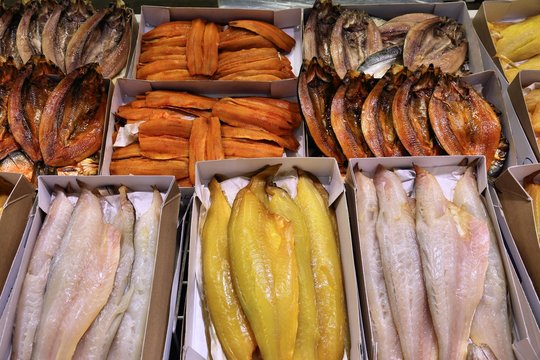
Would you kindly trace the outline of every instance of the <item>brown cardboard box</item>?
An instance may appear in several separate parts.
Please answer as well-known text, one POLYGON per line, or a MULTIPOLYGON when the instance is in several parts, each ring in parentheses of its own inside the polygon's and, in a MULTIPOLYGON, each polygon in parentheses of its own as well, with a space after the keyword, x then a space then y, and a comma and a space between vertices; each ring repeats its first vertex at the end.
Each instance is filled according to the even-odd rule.
POLYGON ((209 182, 214 175, 219 174, 229 177, 240 176, 259 169, 265 165, 282 164, 279 173, 290 170, 295 166, 313 173, 319 179, 329 192, 329 201, 334 207, 337 215, 343 276, 347 305, 351 344, 350 359, 359 359, 363 356, 363 335, 359 310, 358 293, 348 218, 349 214, 344 192, 344 187, 337 163, 332 158, 264 158, 260 159, 227 160, 198 162, 196 168, 195 199, 192 216, 190 241, 186 318, 186 328, 182 358, 187 360, 209 358, 205 334, 205 327, 203 317, 200 291, 202 285, 196 275, 197 269, 200 265, 199 214, 205 209, 200 199, 203 199, 203 189, 209 182))
MULTIPOLYGON (((494 22, 506 20, 513 20, 522 19, 529 16, 540 14, 540 3, 536 1, 524 0, 517 0, 515 1, 484 1, 481 5, 472 21, 474 27, 481 42, 503 75, 504 73, 501 63, 496 56, 496 52, 495 45, 490 35, 487 22, 494 22)), ((504 76, 502 77, 508 82, 504 76)))
MULTIPOLYGON (((249 85, 227 82, 222 82, 216 81, 211 84, 198 81, 184 82, 180 84, 174 84, 158 83, 141 80, 125 79, 119 79, 116 85, 113 93, 108 116, 108 126, 105 139, 103 143, 102 158, 100 169, 100 175, 110 175, 109 171, 113 149, 113 144, 112 137, 114 130, 114 114, 120 106, 134 100, 136 95, 144 94, 145 92, 155 90, 172 90, 185 91, 211 97, 240 96, 257 96, 283 98, 287 100, 297 102, 296 98, 288 98, 279 92, 275 93, 271 91, 267 93, 266 89, 261 90, 254 89, 250 92, 249 85)), ((300 147, 296 152, 286 151, 286 156, 295 157, 305 156, 305 137, 303 123, 295 132, 300 147)))
POLYGON ((1 317, 16 276, 20 262, 23 246, 21 246, 35 197, 35 189, 26 179, 23 175, 8 173, 0 173, 0 192, 4 194, 10 194, 3 207, 4 209, 0 217, 0 228, 2 232, 0 239, 1 256, 0 257, 0 317, 1 317))
POLYGON ((371 159, 354 159, 350 162, 347 174, 347 191, 354 247, 362 308, 362 315, 366 337, 366 344, 370 359, 375 357, 375 345, 370 324, 369 305, 367 299, 363 277, 362 258, 358 237, 358 226, 356 208, 356 183, 353 173, 353 169, 356 165, 369 176, 373 175, 377 166, 382 165, 389 169, 395 168, 404 169, 412 168, 413 164, 428 168, 439 167, 449 167, 445 173, 450 173, 453 168, 458 166, 463 159, 467 158, 469 162, 480 159, 477 165, 477 178, 478 186, 485 201, 486 208, 495 228, 500 251, 507 276, 507 288, 510 296, 513 325, 514 340, 513 345, 515 356, 520 360, 537 358, 540 354, 540 333, 531 309, 510 258, 505 248, 503 239, 498 227, 491 198, 487 193, 488 184, 486 175, 485 160, 483 156, 440 156, 436 157, 410 157, 371 159))
MULTIPOLYGON (((528 297, 535 299, 538 304, 538 294, 540 294, 540 246, 537 241, 531 199, 523 187, 523 179, 528 175, 540 169, 540 164, 526 165, 511 167, 499 177, 495 183, 498 197, 502 206, 502 211, 512 237, 519 252, 513 256, 519 260, 522 260, 527 271, 520 275, 526 280, 530 277, 536 293, 536 298, 533 293, 528 297)), ((537 317, 540 323, 540 312, 537 317)), ((540 311, 540 304, 537 309, 540 311)))
MULTIPOLYGON (((150 6, 143 5, 141 9, 141 15, 139 31, 130 70, 129 78, 135 79, 137 66, 142 42, 142 35, 158 25, 166 22, 180 20, 192 20, 196 18, 202 18, 225 26, 230 20, 248 19, 265 21, 273 24, 282 29, 297 41, 292 51, 285 56, 290 60, 294 75, 298 76, 302 62, 301 46, 302 42, 302 33, 301 29, 302 19, 302 9, 275 10, 232 9, 206 8, 189 8, 150 6)), ((195 80, 205 85, 207 89, 216 87, 216 83, 233 82, 244 88, 253 91, 264 91, 268 93, 282 93, 281 97, 296 96, 296 79, 287 79, 272 82, 256 81, 235 81, 195 80)), ((176 84, 195 81, 155 81, 159 84, 176 84)))
POLYGON ((107 186, 116 186, 125 185, 132 191, 151 191, 154 186, 161 192, 166 194, 162 208, 157 247, 153 282, 151 290, 152 294, 147 320, 141 359, 154 359, 163 357, 165 340, 168 335, 167 327, 169 314, 169 307, 175 263, 177 226, 180 201, 180 192, 172 176, 106 176, 84 177, 43 176, 39 178, 38 191, 38 206, 27 241, 25 245, 26 249, 24 253, 19 273, 4 313, 6 317, 4 324, 0 323, 0 354, 10 355, 11 347, 11 339, 18 298, 27 269, 34 244, 49 207, 53 188, 57 185, 65 188, 69 187, 75 191, 79 191, 79 181, 91 188, 107 186))
POLYGON ((515 111, 519 120, 519 122, 523 129, 536 158, 535 160, 540 158, 540 148, 537 142, 535 134, 532 125, 530 117, 527 110, 523 94, 523 89, 528 86, 534 83, 540 84, 540 70, 525 70, 520 72, 518 76, 512 81, 508 87, 508 93, 515 111))
MULTIPOLYGON (((393 3, 395 4, 388 3, 374 4, 344 5, 343 8, 354 8, 366 11, 369 15, 383 19, 388 20, 399 15, 418 12, 423 13, 430 13, 451 18, 462 24, 465 29, 467 41, 469 45, 468 50, 468 60, 471 73, 476 73, 484 70, 478 46, 478 41, 465 2, 460 1, 449 3, 393 3)), ((312 9, 304 9, 303 21, 306 22, 312 9)))

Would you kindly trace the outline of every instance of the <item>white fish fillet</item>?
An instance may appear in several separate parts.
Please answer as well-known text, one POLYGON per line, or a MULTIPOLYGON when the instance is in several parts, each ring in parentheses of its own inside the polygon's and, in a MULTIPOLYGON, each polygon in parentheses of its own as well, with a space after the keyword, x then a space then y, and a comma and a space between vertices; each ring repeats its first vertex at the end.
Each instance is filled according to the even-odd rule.
POLYGON ((372 334, 375 343, 377 359, 402 359, 400 343, 390 307, 383 271, 380 250, 376 235, 376 223, 379 210, 376 190, 372 179, 368 178, 359 171, 355 169, 355 175, 357 186, 357 215, 360 247, 362 254, 363 273, 369 307, 371 322, 372 334))
POLYGON ((18 301, 13 338, 12 342, 13 346, 11 358, 19 360, 27 360, 31 358, 34 337, 41 315, 43 302, 43 298, 53 256, 59 248, 61 240, 67 228, 74 207, 67 198, 63 190, 56 188, 55 197, 50 207, 33 249, 31 258, 18 301))
POLYGON ((114 276, 118 265, 120 248, 120 233, 112 226, 104 223, 99 199, 88 190, 83 189, 53 264, 44 297, 43 311, 36 335, 35 346, 32 356, 33 359, 71 359, 78 342, 107 301, 113 286, 114 276))
POLYGON ((131 299, 129 306, 123 318, 108 355, 108 359, 139 359, 141 355, 147 314, 150 302, 152 283, 153 278, 159 226, 162 202, 161 194, 156 190, 154 190, 153 200, 150 209, 139 218, 135 224, 135 233, 134 237, 135 255, 132 272, 131 281, 131 286, 134 292, 131 299))
POLYGON ((376 231, 380 249, 384 276, 394 322, 399 336, 402 352, 404 359, 437 359, 437 343, 429 311, 422 271, 422 266, 416 236, 414 215, 411 210, 408 199, 400 181, 394 173, 379 166, 375 175, 374 181, 379 202, 379 215, 377 220, 376 231))
POLYGON ((484 286, 483 296, 476 310, 471 327, 470 337, 475 344, 487 344, 498 359, 505 359, 510 360, 514 358, 512 348, 512 338, 508 313, 506 282, 505 273, 500 254, 496 236, 491 222, 478 192, 477 184, 472 167, 469 167, 462 178, 458 181, 454 193, 454 204, 466 210, 478 219, 486 222, 489 230, 490 244, 488 256, 488 264, 484 286))
POLYGON ((74 359, 104 359, 107 355, 124 314, 128 307, 134 290, 129 285, 134 257, 134 246, 133 241, 134 233, 135 211, 132 204, 127 197, 126 188, 122 186, 119 190, 120 192, 120 208, 112 224, 122 233, 120 253, 120 260, 116 273, 113 288, 106 305, 103 308, 79 343, 75 352, 74 359))
POLYGON ((467 352, 467 342, 474 313, 482 296, 489 248, 489 233, 486 223, 477 219, 445 198, 438 182, 430 173, 420 167, 415 167, 417 176, 415 184, 416 202, 416 227, 430 309, 438 341, 440 359, 465 359, 467 352))

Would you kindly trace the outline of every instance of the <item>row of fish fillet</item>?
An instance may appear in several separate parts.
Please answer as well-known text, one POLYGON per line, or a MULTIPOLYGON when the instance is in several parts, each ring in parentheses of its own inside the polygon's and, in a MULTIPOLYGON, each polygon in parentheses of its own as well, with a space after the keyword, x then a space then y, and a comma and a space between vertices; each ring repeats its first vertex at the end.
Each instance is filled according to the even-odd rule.
POLYGON ((357 209, 360 246, 375 358, 386 359, 513 359, 512 342, 508 312, 505 274, 493 228, 478 191, 473 168, 469 167, 457 183, 452 201, 447 200, 436 178, 425 169, 417 167, 414 190, 415 198, 408 197, 398 176, 380 165, 372 179, 355 169, 357 185, 357 209))
POLYGON ((127 189, 123 186, 119 188, 120 199, 116 214, 109 224, 106 220, 102 207, 103 200, 84 187, 74 206, 62 188, 55 189, 55 196, 35 244, 18 302, 12 344, 11 359, 139 359, 142 348, 154 266, 162 199, 158 191, 154 190, 150 207, 143 215, 138 214, 126 194, 127 189))

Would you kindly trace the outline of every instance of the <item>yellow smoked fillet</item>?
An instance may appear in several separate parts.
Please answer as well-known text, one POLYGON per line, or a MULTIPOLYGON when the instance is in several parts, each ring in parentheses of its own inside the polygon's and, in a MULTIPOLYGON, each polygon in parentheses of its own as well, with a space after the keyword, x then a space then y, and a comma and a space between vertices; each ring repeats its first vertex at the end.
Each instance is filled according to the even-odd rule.
POLYGON ((288 220, 276 214, 271 213, 260 199, 265 197, 263 184, 274 171, 268 169, 252 179, 250 184, 239 192, 234 202, 228 228, 229 242, 229 251, 234 287, 254 334, 262 356, 265 360, 278 359, 293 359, 298 322, 298 273, 295 254, 293 226, 288 220))
POLYGON ((295 252, 298 269, 299 295, 299 306, 298 329, 294 353, 294 359, 302 360, 305 359, 317 359, 318 326, 316 301, 314 280, 311 265, 311 246, 307 226, 303 215, 298 207, 286 191, 277 187, 267 187, 267 193, 272 196, 269 205, 269 209, 273 212, 289 220, 293 224, 295 247, 295 252))
POLYGON ((320 338, 318 344, 318 359, 342 359, 348 343, 348 331, 346 305, 338 244, 339 243, 332 218, 335 214, 330 211, 327 196, 323 197, 318 187, 310 176, 303 172, 299 171, 297 194, 295 201, 304 215, 311 241, 312 267, 315 284, 320 338))
POLYGON ((250 359, 256 347, 255 339, 248 322, 235 293, 231 279, 227 230, 231 209, 217 181, 213 178, 209 185, 211 196, 211 204, 203 227, 201 239, 202 245, 202 258, 204 294, 208 310, 222 348, 228 359, 250 359))

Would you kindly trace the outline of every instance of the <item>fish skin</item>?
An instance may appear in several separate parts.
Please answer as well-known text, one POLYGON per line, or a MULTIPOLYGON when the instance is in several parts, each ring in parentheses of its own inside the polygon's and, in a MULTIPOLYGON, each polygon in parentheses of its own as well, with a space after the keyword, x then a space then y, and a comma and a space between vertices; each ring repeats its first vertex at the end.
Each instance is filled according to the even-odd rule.
POLYGON ((429 121, 429 117, 428 108, 431 97, 439 78, 440 72, 432 67, 423 67, 423 66, 406 79, 397 90, 392 103, 392 118, 395 130, 402 144, 412 156, 429 156, 442 154, 444 152, 438 144, 429 121))
POLYGON ((331 33, 330 48, 330 52, 335 70, 340 78, 344 77, 348 70, 353 70, 358 68, 368 56, 383 49, 382 41, 380 33, 370 16, 365 12, 353 9, 345 9, 341 13, 334 26, 331 33))
POLYGON ((377 351, 372 354, 378 359, 403 359, 400 341, 393 318, 383 273, 381 254, 376 233, 376 227, 379 210, 376 190, 373 180, 364 175, 361 171, 355 168, 357 216, 360 248, 362 253, 362 264, 364 271, 364 280, 369 308, 373 341, 377 351))
POLYGON ((130 281, 130 285, 133 289, 133 295, 114 339, 107 357, 109 359, 139 359, 141 355, 147 320, 146 316, 149 308, 151 295, 150 290, 152 286, 155 264, 155 257, 157 246, 159 226, 163 201, 159 192, 156 188, 153 193, 152 203, 149 209, 136 220, 134 232, 134 242, 135 254, 130 281))
POLYGON ((298 328, 294 353, 294 359, 298 360, 311 359, 318 359, 317 346, 319 339, 315 284, 311 267, 311 246, 306 223, 300 210, 288 193, 279 187, 267 186, 265 192, 271 196, 268 206, 271 211, 284 217, 292 223, 294 232, 294 248, 297 261, 298 270, 299 292, 299 305, 298 328))
POLYGON ((406 78, 410 76, 408 70, 403 70, 396 73, 388 72, 382 79, 378 81, 364 101, 362 108, 361 119, 361 127, 365 140, 373 154, 378 157, 391 156, 403 156, 408 153, 399 139, 394 128, 392 109, 392 104, 396 91, 406 78))
POLYGON ((510 321, 508 311, 506 278, 496 236, 490 219, 479 195, 473 167, 468 167, 462 178, 457 182, 454 192, 453 202, 470 213, 478 219, 486 222, 489 229, 490 246, 488 256, 488 263, 483 294, 474 316, 471 327, 470 337, 474 343, 487 345, 498 359, 506 359, 510 360, 514 358, 512 347, 512 336, 510 328, 510 321))
POLYGON ((42 159, 39 141, 39 128, 41 120, 42 111, 49 96, 63 77, 62 71, 55 65, 45 59, 45 57, 37 55, 31 58, 31 61, 27 62, 13 83, 12 88, 9 94, 8 105, 8 120, 11 131, 16 141, 26 153, 30 159, 36 162, 42 159))
MULTIPOLYGON (((320 58, 327 66, 333 66, 330 47, 332 30, 341 12, 341 7, 332 4, 332 0, 316 0, 313 6, 316 12, 316 23, 317 27, 315 32, 315 36, 317 47, 317 58, 320 58)), ((305 60, 310 60, 313 58, 306 58, 305 60)))
POLYGON ((93 359, 97 360, 106 358, 115 335, 122 320, 124 314, 128 307, 133 293, 133 289, 130 285, 130 280, 134 257, 134 247, 133 240, 134 234, 135 212, 133 205, 127 197, 127 190, 124 185, 119 188, 120 196, 120 204, 117 214, 113 220, 113 224, 121 233, 120 260, 117 268, 111 293, 106 304, 93 322, 80 341, 77 346, 73 359, 93 359))
MULTIPOLYGON (((8 98, 14 82, 19 73, 12 59, 9 59, 0 63, 0 107, 4 109, 7 108, 8 98)), ((0 161, 11 153, 19 149, 19 146, 9 129, 8 116, 7 110, 0 112, 0 161)))
POLYGON ((19 69, 23 64, 22 60, 17 49, 16 41, 17 35, 17 29, 22 16, 22 4, 17 2, 16 2, 4 12, 0 18, 0 55, 6 59, 12 57, 15 64, 19 69))
POLYGON ((375 173, 374 182, 379 202, 379 211, 376 227, 376 233, 379 244, 384 277, 392 314, 401 345, 403 359, 437 359, 437 341, 428 304, 428 301, 416 231, 414 214, 410 206, 408 198, 398 177, 394 173, 379 166, 375 173))
POLYGON ((402 46, 393 46, 391 47, 387 47, 368 56, 364 61, 358 68, 358 71, 371 75, 376 78, 382 78, 391 67, 395 64, 399 64, 402 60, 402 46))
POLYGON ((76 0, 72 2, 69 0, 63 0, 56 5, 51 15, 45 24, 42 35, 42 50, 47 59, 53 62, 66 74, 65 56, 68 44, 72 36, 77 30, 94 12, 92 4, 83 0, 76 0))
POLYGON ((43 29, 56 4, 53 0, 33 0, 25 4, 22 18, 18 26, 17 31, 16 45, 20 56, 24 64, 34 55, 38 55, 42 53, 41 41, 43 29))
POLYGON ((345 294, 339 249, 339 237, 335 213, 328 203, 328 193, 316 177, 297 168, 298 176, 297 195, 294 199, 305 219, 310 238, 312 258, 312 268, 315 284, 318 318, 319 333, 318 354, 319 359, 332 360, 341 360, 345 353, 349 352, 350 345, 345 294))
POLYGON ((54 192, 55 196, 52 202, 33 249, 28 269, 22 286, 17 305, 15 324, 13 335, 11 360, 27 360, 31 358, 34 337, 41 315, 45 290, 53 256, 59 248, 61 240, 68 226, 74 206, 67 198, 64 191, 57 187, 54 192))
MULTIPOLYGON (((480 345, 477 345, 472 342, 468 346, 468 351, 466 360, 495 360, 508 359, 506 358, 500 358, 495 356, 495 355, 489 346, 484 344, 480 345)), ((512 360, 513 357, 507 358, 512 360)))
POLYGON ((466 38, 465 30, 462 25, 450 18, 437 16, 422 21, 410 28, 406 35, 403 47, 403 64, 412 71, 416 70, 422 65, 428 66, 432 64, 436 67, 440 68, 443 73, 453 73, 457 72, 465 60, 468 50, 468 42, 466 38))
POLYGON ((32 359, 69 359, 73 354, 78 342, 106 302, 112 289, 116 269, 118 265, 120 250, 120 232, 110 225, 104 223, 100 200, 87 189, 83 188, 59 248, 54 257, 43 300, 43 309, 35 338, 32 359))
POLYGON ((325 156, 337 158, 336 159, 339 164, 345 164, 346 158, 341 149, 331 127, 330 111, 332 98, 339 84, 339 78, 333 69, 327 66, 321 60, 313 59, 312 61, 304 63, 304 68, 299 77, 298 82, 298 97, 302 112, 310 133, 314 140, 317 146, 325 156))
POLYGON ((318 10, 314 5, 313 8, 304 27, 302 44, 303 48, 303 60, 311 60, 315 57, 318 57, 317 38, 317 26, 318 10))
POLYGON ((437 16, 429 13, 428 13, 410 13, 394 17, 380 26, 379 29, 383 42, 385 48, 398 45, 398 46, 402 47, 407 33, 411 27, 424 20, 437 16))
POLYGON ((23 174, 29 182, 35 183, 37 181, 35 173, 35 164, 21 151, 13 151, 7 155, 4 159, 0 161, 0 172, 7 172, 14 173, 23 174))
POLYGON ((487 266, 490 239, 487 224, 446 199, 438 182, 427 170, 416 166, 415 192, 416 196, 416 228, 422 259, 423 272, 428 296, 428 300, 439 347, 439 358, 444 359, 465 359, 467 352, 467 345, 474 314, 482 296, 487 266))
POLYGON ((443 74, 439 79, 431 97, 428 110, 430 122, 439 143, 444 150, 450 155, 485 155, 490 174, 494 168, 499 168, 504 159, 500 157, 499 150, 503 149, 505 144, 502 134, 502 126, 499 118, 489 103, 470 85, 461 79, 449 74, 443 74))
POLYGON ((204 295, 207 308, 221 346, 227 358, 234 359, 250 359, 257 346, 254 336, 240 303, 232 282, 231 264, 229 258, 229 251, 227 229, 231 212, 231 208, 218 182, 213 178, 209 185, 211 200, 211 204, 204 223, 201 235, 202 262, 204 295))
POLYGON ((373 78, 353 71, 349 71, 332 99, 330 119, 333 131, 343 151, 344 155, 348 158, 356 158, 373 156, 364 138, 361 127, 361 112, 364 101, 373 87, 375 82, 373 78))

